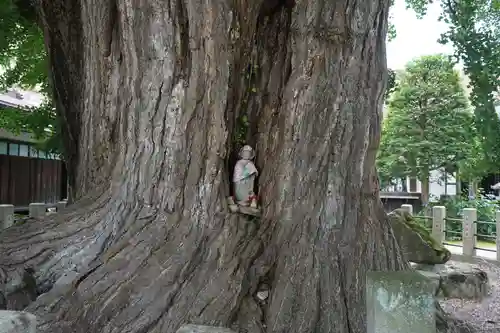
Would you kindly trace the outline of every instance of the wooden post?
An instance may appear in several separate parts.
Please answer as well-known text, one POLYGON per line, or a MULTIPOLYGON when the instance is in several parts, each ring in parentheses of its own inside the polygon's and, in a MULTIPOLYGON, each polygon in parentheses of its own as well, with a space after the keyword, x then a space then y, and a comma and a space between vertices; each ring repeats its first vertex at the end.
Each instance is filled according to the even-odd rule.
POLYGON ((403 204, 402 206, 401 204, 401 209, 407 212, 411 215, 413 215, 413 206, 410 204, 403 204))
POLYGON ((443 206, 434 206, 432 209, 432 222, 433 220, 432 229, 432 236, 439 244, 443 244, 443 243, 445 239, 445 228, 446 208, 443 206))
POLYGON ((465 208, 463 211, 463 234, 462 232, 463 238, 462 240, 463 244, 463 255, 468 256, 475 256, 476 254, 475 245, 476 247, 476 241, 477 237, 476 236, 477 224, 475 223, 477 220, 477 210, 474 208, 465 208))

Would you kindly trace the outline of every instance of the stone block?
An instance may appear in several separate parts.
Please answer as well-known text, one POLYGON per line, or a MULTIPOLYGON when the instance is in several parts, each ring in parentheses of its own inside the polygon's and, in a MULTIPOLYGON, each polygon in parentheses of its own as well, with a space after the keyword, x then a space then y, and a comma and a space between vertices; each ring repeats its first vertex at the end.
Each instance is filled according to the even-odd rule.
POLYGON ((36 317, 30 313, 24 312, 12 311, 8 311, 0 310, 0 333, 36 333, 36 317))
POLYGON ((14 221, 14 205, 7 204, 4 204, 0 205, 0 229, 5 229, 13 225, 14 221))
POLYGON ((401 204, 401 209, 407 212, 411 215, 413 215, 413 205, 409 204, 403 204, 402 206, 401 204))
POLYGON ((32 218, 40 218, 46 216, 46 204, 44 203, 31 203, 29 206, 29 216, 32 218))
POLYGON ((440 275, 434 272, 430 271, 416 271, 421 274, 429 280, 431 287, 432 285, 433 295, 438 296, 440 292, 440 285, 441 279, 440 275))
POLYGON ((429 282, 427 278, 416 272, 412 271, 400 271, 396 272, 368 272, 366 281, 367 333, 401 333, 405 332, 432 333, 436 333, 434 294, 434 288, 429 282))
POLYGON ((56 203, 56 208, 57 212, 59 212, 65 208, 67 204, 67 201, 60 201, 56 203))
POLYGON ((194 325, 190 324, 188 325, 184 325, 175 333, 236 333, 236 332, 228 328, 220 327, 209 326, 199 325, 194 325))
POLYGON ((411 262, 423 264, 442 264, 446 262, 450 259, 451 255, 450 251, 441 244, 438 243, 425 228, 416 221, 413 216, 412 216, 405 211, 400 209, 396 209, 388 215, 395 237, 402 251, 407 259, 411 262))
POLYGON ((423 275, 432 281, 434 287, 437 281, 437 287, 435 295, 446 298, 471 299, 480 300, 487 296, 489 288, 489 283, 487 273, 472 264, 454 261, 450 261, 444 265, 428 266, 416 266, 415 268, 423 275))

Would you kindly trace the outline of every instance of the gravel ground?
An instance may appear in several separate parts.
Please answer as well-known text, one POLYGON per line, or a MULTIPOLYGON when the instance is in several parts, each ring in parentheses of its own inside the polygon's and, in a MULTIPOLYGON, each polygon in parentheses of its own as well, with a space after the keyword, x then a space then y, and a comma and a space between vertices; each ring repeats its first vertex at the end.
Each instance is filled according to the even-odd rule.
POLYGON ((453 314, 460 319, 465 320, 470 323, 476 328, 478 333, 500 333, 500 267, 487 261, 482 261, 473 265, 483 270, 488 274, 488 277, 490 286, 489 295, 481 301, 474 301, 454 299, 445 300, 441 300, 440 303, 444 310, 453 314))

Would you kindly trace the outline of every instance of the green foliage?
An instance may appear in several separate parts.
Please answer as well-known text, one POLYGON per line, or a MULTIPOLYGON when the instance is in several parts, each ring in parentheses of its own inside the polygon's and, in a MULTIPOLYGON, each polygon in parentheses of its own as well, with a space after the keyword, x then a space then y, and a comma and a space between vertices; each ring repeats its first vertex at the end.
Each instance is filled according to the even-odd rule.
MULTIPOLYGON (((483 193, 479 193, 474 199, 459 196, 445 199, 435 205, 445 206, 446 210, 447 218, 456 219, 463 219, 463 208, 477 208, 477 221, 490 222, 495 222, 495 213, 499 208, 499 203, 496 201, 488 200, 483 193)), ((446 221, 446 230, 454 232, 447 235, 447 240, 457 240, 462 238, 460 234, 462 231, 462 221, 446 221)), ((496 235, 496 228, 495 224, 491 224, 477 223, 477 234, 492 236, 496 235)), ((494 237, 488 237, 478 236, 478 240, 492 241, 494 237)))
POLYGON ((48 75, 47 55, 44 46, 44 41, 42 33, 34 20, 33 14, 28 13, 25 7, 18 7, 19 1, 7 0, 0 0, 0 62, 3 72, 0 76, 0 89, 4 90, 14 85, 19 85, 25 88, 31 88, 38 87, 47 92, 48 84, 47 73, 48 75))
MULTIPOLYGON (((19 0, 0 0, 0 90, 4 91, 8 88, 15 86, 30 90, 38 88, 45 96, 49 96, 48 62, 42 33, 36 23, 34 10, 19 0)), ((0 115, 0 127, 15 133, 24 132, 32 133, 41 143, 39 148, 52 153, 62 153, 62 147, 59 120, 51 101, 48 97, 45 103, 39 107, 22 110, 10 108, 2 108, 0 115)))
POLYGON ((235 133, 235 141, 237 145, 237 147, 241 147, 245 145, 247 137, 248 128, 249 126, 248 118, 245 114, 237 119, 238 124, 237 125, 235 133))
POLYGON ((475 180, 480 179, 486 175, 491 168, 491 164, 488 162, 487 155, 485 152, 485 148, 478 132, 475 126, 471 126, 470 130, 472 138, 470 142, 470 150, 467 155, 467 158, 457 161, 456 168, 451 171, 458 171, 459 179, 471 180, 475 180))
MULTIPOLYGON (((441 19, 451 27, 442 37, 441 43, 451 42, 455 49, 455 58, 463 63, 465 72, 469 78, 472 89, 470 99, 474 109, 476 127, 482 138, 481 143, 483 150, 489 152, 484 156, 486 160, 482 164, 487 166, 494 172, 499 171, 500 143, 500 121, 494 109, 495 98, 500 82, 500 0, 442 0, 441 5, 443 10, 441 19)), ((407 0, 408 5, 412 8, 421 16, 425 15, 428 0, 407 0)))
POLYGON ((394 92, 394 91, 396 87, 396 73, 394 70, 390 69, 388 69, 388 75, 386 91, 385 98, 386 102, 389 98, 391 93, 394 92))
POLYGON ((400 178, 411 175, 421 179, 429 176, 430 171, 442 168, 453 172, 459 164, 471 163, 470 159, 475 140, 472 114, 469 110, 466 96, 460 83, 460 76, 453 68, 453 64, 445 57, 441 55, 434 55, 420 58, 408 64, 389 100, 388 114, 383 126, 381 143, 377 161, 378 168, 382 182, 386 181, 391 178, 400 178))
POLYGON ((55 109, 50 102, 46 102, 36 108, 31 108, 23 110, 12 108, 2 108, 0 115, 0 128, 3 128, 15 134, 19 134, 20 132, 31 133, 35 139, 39 141, 37 148, 49 153, 60 155, 63 150, 62 141, 60 138, 60 122, 55 109))
MULTIPOLYGON (((390 41, 394 40, 396 38, 397 34, 396 28, 392 22, 393 20, 393 14, 390 10, 388 20, 387 40, 390 41)), ((391 0, 390 3, 390 7, 393 7, 394 5, 394 0, 391 0)))

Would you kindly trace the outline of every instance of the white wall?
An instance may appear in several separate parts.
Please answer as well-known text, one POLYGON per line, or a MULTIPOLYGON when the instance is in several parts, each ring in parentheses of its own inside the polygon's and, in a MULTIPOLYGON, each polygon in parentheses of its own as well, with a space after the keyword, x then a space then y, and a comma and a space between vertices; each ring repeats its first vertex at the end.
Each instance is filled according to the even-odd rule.
MULTIPOLYGON (((443 176, 443 172, 439 170, 435 170, 430 172, 429 188, 430 200, 437 199, 442 195, 456 195, 456 180, 454 176, 449 174, 447 176, 447 186, 445 186, 445 182, 443 176)), ((416 188, 416 192, 421 193, 421 182, 417 180, 416 188)), ((409 178, 408 181, 408 189, 409 187, 409 178)))
POLYGON ((23 108, 36 107, 41 105, 44 100, 44 96, 38 92, 34 91, 30 91, 18 89, 10 89, 4 92, 0 92, 0 105, 3 105, 13 107, 23 108))

